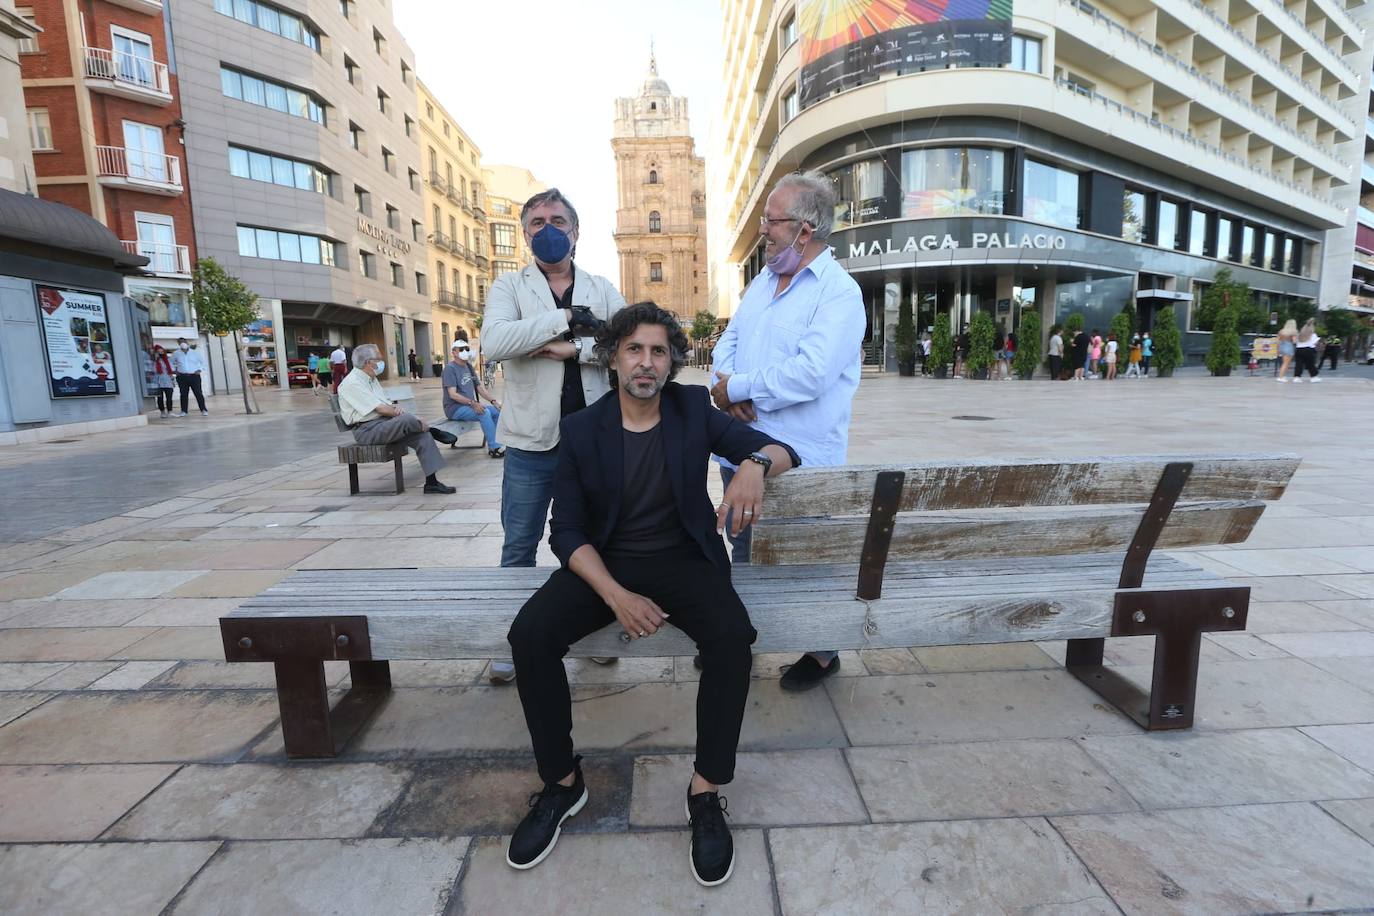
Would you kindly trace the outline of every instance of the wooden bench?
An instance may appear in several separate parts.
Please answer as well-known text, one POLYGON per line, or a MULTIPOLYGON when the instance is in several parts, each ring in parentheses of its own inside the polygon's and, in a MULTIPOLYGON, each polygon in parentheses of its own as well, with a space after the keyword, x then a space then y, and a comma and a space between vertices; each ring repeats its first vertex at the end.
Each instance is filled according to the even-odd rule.
MULTIPOLYGON (((733 579, 759 634, 755 651, 780 652, 1067 640, 1066 668, 1148 729, 1191 727, 1202 632, 1245 629, 1250 589, 1152 550, 1238 543, 1247 539, 1268 500, 1280 498, 1299 462, 1292 456, 1201 456, 925 463, 902 466, 803 469, 768 481, 764 516, 753 534, 752 564, 734 568, 733 579), (1155 635, 1154 677, 1148 696, 1102 662, 1105 637, 1155 635)), ((287 753, 297 757, 334 756, 390 688, 389 660, 485 658, 507 655, 506 633, 518 609, 549 576, 550 569, 464 569, 299 571, 220 619, 227 661, 274 663, 287 753), (322 664, 327 660, 349 661, 353 685, 331 715, 322 664)), ((645 641, 623 642, 618 627, 609 625, 571 648, 573 656, 690 655, 693 643, 672 626, 645 641)))
MULTIPOLYGON (((394 466, 396 494, 404 493, 404 478, 402 461, 407 451, 406 447, 393 445, 366 445, 351 443, 337 447, 338 463, 348 465, 349 473, 350 495, 360 494, 358 464, 393 462, 394 466)), ((414 412, 414 400, 409 386, 397 386, 386 389, 394 402, 409 412, 414 412)), ((445 420, 429 426, 450 432, 455 436, 481 427, 474 421, 445 420)), ((334 421, 339 431, 351 434, 351 428, 343 421, 337 394, 329 394, 328 401, 334 421)), ((450 448, 459 448, 455 442, 450 448)), ((468 448, 481 446, 463 446, 468 448)))

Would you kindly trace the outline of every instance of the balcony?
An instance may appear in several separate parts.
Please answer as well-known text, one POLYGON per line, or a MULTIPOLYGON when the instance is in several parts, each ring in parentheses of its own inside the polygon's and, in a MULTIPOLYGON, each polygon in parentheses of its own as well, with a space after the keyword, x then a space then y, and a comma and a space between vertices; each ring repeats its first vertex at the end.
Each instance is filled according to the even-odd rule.
POLYGON ((192 275, 188 246, 139 240, 120 240, 125 251, 148 258, 150 262, 144 269, 158 276, 188 278, 192 275))
POLYGON ((484 256, 479 254, 475 256, 476 265, 480 270, 485 271, 489 269, 489 260, 484 256))
POLYGON ((447 188, 446 195, 449 202, 455 205, 461 205, 462 199, 456 186, 448 185, 447 188))
POLYGON ((452 307, 457 307, 457 300, 459 297, 454 293, 446 289, 439 289, 435 294, 433 304, 438 305, 444 305, 452 307))
POLYGON ((431 171, 427 182, 437 193, 446 193, 448 190, 448 185, 444 178, 434 171, 431 171))
POLYGON ((452 244, 452 240, 444 233, 440 231, 436 231, 429 234, 428 238, 432 244, 441 249, 448 250, 452 244))
POLYGON ((98 182, 104 186, 170 196, 181 195, 183 188, 179 158, 158 153, 115 146, 96 146, 98 182))
POLYGON ((82 49, 84 58, 84 84, 93 91, 160 106, 169 105, 172 101, 167 65, 131 54, 104 49, 87 47, 82 49))
POLYGON ((153 15, 161 17, 163 13, 163 3, 159 0, 109 0, 114 4, 148 15, 153 15))

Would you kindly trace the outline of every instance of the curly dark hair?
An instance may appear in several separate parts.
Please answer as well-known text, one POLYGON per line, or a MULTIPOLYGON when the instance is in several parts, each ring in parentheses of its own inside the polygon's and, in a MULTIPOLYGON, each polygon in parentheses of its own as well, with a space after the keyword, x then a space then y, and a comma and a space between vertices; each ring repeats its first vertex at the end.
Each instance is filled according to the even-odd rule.
POLYGON ((668 380, 673 380, 686 362, 689 345, 688 339, 674 314, 661 308, 650 300, 627 306, 616 313, 596 334, 595 353, 603 366, 610 368, 613 356, 620 342, 645 324, 662 325, 667 331, 671 362, 668 380))

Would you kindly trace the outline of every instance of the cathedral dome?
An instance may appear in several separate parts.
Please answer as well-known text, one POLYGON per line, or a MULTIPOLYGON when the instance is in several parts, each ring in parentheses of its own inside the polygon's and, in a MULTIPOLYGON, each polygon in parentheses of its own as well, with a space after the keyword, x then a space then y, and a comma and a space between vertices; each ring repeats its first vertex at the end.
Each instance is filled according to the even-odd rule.
POLYGON ((671 91, 666 81, 659 76, 655 57, 651 54, 649 71, 643 83, 641 91, 641 97, 667 97, 671 95, 671 91))

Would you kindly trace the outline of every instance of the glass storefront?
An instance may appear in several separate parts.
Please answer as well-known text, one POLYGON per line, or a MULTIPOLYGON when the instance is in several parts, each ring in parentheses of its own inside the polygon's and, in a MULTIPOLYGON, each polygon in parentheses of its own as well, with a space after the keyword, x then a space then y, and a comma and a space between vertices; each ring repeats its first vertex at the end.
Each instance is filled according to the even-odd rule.
POLYGON ((828 174, 835 186, 837 201, 835 206, 834 229, 838 230, 850 225, 890 218, 887 208, 884 175, 884 162, 880 158, 845 165, 828 174))
POLYGON ((965 147, 923 148, 903 152, 901 160, 901 217, 906 218, 925 218, 965 215, 1002 215, 1005 211, 1006 177, 1006 157, 1003 150, 965 147))
POLYGON ((1080 224, 1080 175, 1075 172, 1028 158, 1025 162, 1023 181, 1023 216, 1034 221, 1069 228, 1077 228, 1080 224))

